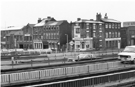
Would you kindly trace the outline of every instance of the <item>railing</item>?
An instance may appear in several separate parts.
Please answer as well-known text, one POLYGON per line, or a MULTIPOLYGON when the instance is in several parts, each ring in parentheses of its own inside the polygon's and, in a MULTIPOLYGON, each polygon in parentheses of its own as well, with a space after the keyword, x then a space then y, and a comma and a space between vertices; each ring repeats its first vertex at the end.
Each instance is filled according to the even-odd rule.
POLYGON ((121 65, 120 67, 119 62, 108 62, 106 63, 100 63, 90 64, 78 66, 67 67, 57 68, 52 69, 38 70, 26 72, 13 73, 9 74, 2 74, 1 77, 1 84, 4 85, 8 85, 14 83, 30 81, 35 81, 35 80, 39 81, 45 79, 43 80, 48 80, 54 78, 52 79, 68 76, 74 76, 82 74, 89 74, 93 73, 106 72, 110 70, 117 70, 119 69, 128 67, 129 66, 121 65))

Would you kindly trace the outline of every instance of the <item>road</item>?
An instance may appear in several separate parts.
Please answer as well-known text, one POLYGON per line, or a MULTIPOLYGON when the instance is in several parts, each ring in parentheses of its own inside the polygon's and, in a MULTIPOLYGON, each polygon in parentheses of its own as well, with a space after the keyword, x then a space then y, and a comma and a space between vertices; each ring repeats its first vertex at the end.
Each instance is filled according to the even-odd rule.
MULTIPOLYGON (((2 60, 1 64, 1 68, 2 70, 7 69, 18 68, 29 67, 40 66, 51 65, 56 64, 67 63, 67 61, 65 62, 63 61, 67 58, 75 58, 76 56, 77 55, 81 53, 86 53, 87 54, 90 52, 77 52, 75 53, 70 52, 66 53, 60 53, 54 54, 56 53, 51 54, 47 54, 48 57, 43 57, 45 58, 41 57, 43 58, 38 57, 40 58, 28 59, 27 58, 23 59, 15 60, 12 64, 12 61, 10 60, 2 60), (26 64, 20 64, 22 60, 24 62, 29 62, 29 65, 28 63, 26 64), (44 62, 46 61, 50 60, 49 61, 51 62, 44 62), (39 62, 34 64, 35 61, 39 62), (31 60, 33 61, 31 64, 31 60)), ((105 53, 107 52, 103 52, 97 53, 98 52, 94 52, 92 53, 99 56, 100 55, 107 55, 116 54, 119 52, 112 52, 114 53, 110 52, 105 53)))

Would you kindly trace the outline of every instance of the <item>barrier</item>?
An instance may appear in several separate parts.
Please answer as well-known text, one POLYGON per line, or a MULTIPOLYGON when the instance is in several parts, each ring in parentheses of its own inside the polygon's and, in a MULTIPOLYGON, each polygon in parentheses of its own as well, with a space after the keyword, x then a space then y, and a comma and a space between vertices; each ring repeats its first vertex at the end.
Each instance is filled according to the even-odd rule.
MULTIPOLYGON (((85 74, 99 72, 105 70, 116 68, 118 68, 118 63, 116 62, 109 62, 107 63, 99 63, 91 64, 80 66, 67 67, 59 68, 52 69, 40 70, 35 71, 23 72, 18 73, 4 74, 1 75, 1 83, 3 84, 7 84, 19 82, 29 81, 36 80, 45 79, 58 77, 65 76, 77 75, 81 74, 85 74)), ((128 74, 125 74, 126 77, 123 76, 122 78, 122 74, 120 77, 117 77, 117 76, 111 79, 109 79, 113 81, 113 79, 115 80, 119 78, 121 79, 126 78, 129 76, 132 76, 128 74)), ((131 74, 135 76, 135 73, 133 73, 131 74)), ((107 78, 106 76, 105 78, 107 78)), ((98 82, 100 82, 99 80, 98 82)))

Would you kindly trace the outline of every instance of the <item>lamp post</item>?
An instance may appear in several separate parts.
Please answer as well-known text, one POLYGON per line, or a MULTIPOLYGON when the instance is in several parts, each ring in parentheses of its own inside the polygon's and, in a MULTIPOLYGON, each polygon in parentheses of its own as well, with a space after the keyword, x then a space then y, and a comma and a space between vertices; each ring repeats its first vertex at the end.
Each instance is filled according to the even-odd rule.
POLYGON ((65 34, 67 37, 67 53, 68 51, 68 36, 69 35, 65 34))

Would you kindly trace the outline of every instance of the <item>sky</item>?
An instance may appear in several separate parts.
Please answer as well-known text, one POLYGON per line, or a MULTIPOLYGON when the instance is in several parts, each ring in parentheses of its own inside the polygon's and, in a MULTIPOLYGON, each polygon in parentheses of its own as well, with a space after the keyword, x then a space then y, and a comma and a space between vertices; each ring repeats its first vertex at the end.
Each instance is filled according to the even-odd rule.
POLYGON ((20 26, 28 24, 28 23, 35 24, 37 23, 38 18, 45 18, 48 16, 54 17, 57 20, 67 20, 68 22, 75 21, 78 19, 76 18, 89 19, 96 19, 96 15, 97 13, 101 13, 103 18, 106 12, 109 18, 117 20, 122 22, 129 21, 135 21, 135 0, 1 0, 1 7, 0 11, 1 21, 0 25, 2 29, 3 28, 10 26, 20 26))

